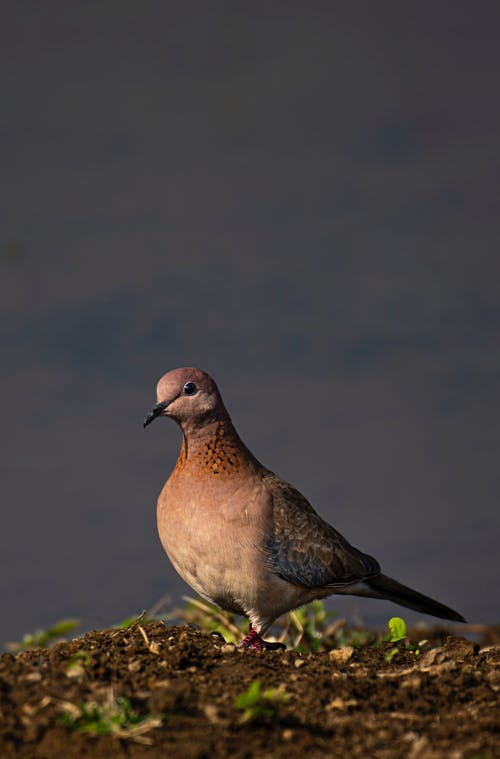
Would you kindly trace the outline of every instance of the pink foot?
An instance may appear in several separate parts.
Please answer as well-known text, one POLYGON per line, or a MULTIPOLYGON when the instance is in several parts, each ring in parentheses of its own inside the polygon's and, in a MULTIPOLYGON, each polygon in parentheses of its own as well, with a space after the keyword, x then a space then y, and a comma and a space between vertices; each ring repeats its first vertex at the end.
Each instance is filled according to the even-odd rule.
POLYGON ((241 642, 239 643, 238 648, 247 648, 260 651, 264 649, 264 642, 257 632, 253 627, 250 627, 249 633, 245 636, 241 642))
POLYGON ((259 651, 262 651, 264 648, 268 650, 286 649, 286 647, 283 643, 275 642, 270 642, 264 641, 253 627, 251 625, 249 632, 241 642, 239 643, 238 648, 247 648, 259 651))

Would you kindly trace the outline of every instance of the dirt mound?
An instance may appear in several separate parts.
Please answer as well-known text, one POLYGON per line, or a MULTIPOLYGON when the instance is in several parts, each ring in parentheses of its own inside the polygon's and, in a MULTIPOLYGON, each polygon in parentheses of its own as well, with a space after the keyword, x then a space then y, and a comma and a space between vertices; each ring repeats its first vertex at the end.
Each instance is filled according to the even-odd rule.
POLYGON ((147 623, 126 629, 91 632, 76 640, 0 658, 0 756, 40 759, 172 757, 186 759, 193 757, 276 758, 304 755, 310 757, 403 757, 411 759, 492 759, 500 755, 498 695, 500 688, 500 647, 483 647, 461 638, 447 637, 443 647, 423 649, 419 655, 403 648, 392 655, 393 644, 359 648, 345 647, 315 654, 299 654, 293 651, 239 651, 216 633, 207 635, 188 627, 166 627, 161 623, 147 623), (111 730, 116 733, 95 735, 81 731, 111 730))

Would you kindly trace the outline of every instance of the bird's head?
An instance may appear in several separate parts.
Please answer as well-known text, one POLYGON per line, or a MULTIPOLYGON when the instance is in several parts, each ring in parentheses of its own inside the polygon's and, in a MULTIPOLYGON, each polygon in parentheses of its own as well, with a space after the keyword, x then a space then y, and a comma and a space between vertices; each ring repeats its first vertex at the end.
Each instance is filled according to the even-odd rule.
POLYGON ((205 372, 196 368, 178 368, 167 373, 161 377, 157 385, 157 404, 146 416, 144 422, 144 428, 159 416, 171 417, 183 427, 195 427, 209 420, 217 418, 226 413, 217 387, 213 379, 205 372))

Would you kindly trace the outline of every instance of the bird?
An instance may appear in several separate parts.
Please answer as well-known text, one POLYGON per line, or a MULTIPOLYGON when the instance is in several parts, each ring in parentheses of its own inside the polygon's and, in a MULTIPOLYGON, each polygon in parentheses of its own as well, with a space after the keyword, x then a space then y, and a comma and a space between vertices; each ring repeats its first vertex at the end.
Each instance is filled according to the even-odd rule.
POLYGON ((144 428, 159 417, 170 417, 180 426, 183 436, 177 461, 159 496, 157 504, 157 528, 162 545, 176 571, 200 596, 222 609, 249 618, 249 631, 238 644, 242 648, 260 650, 277 646, 263 637, 278 617, 307 603, 334 594, 345 594, 390 600, 402 606, 444 619, 466 622, 462 614, 383 574, 377 560, 352 546, 343 535, 323 519, 300 492, 259 462, 238 435, 215 382, 208 373, 192 366, 169 370, 157 383, 157 403, 144 419, 144 428))

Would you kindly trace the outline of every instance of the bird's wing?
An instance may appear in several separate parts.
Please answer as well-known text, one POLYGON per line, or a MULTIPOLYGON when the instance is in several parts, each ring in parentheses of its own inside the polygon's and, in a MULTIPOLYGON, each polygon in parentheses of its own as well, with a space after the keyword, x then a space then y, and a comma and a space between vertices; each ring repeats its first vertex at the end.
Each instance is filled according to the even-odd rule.
POLYGON ((375 559, 351 546, 343 536, 319 516, 301 493, 272 473, 267 471, 264 477, 266 489, 271 498, 273 511, 272 519, 273 529, 268 544, 268 551, 272 570, 286 581, 309 588, 330 586, 340 588, 376 575, 380 572, 380 567, 375 559))

